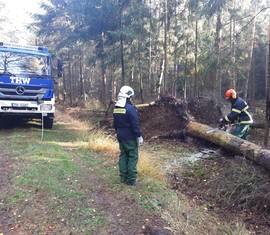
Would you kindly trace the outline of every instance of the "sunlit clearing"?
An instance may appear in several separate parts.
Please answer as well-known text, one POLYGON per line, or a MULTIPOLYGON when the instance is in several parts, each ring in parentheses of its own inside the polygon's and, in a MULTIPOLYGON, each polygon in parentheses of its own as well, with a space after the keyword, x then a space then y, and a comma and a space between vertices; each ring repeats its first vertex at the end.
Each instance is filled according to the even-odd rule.
POLYGON ((88 143, 83 141, 75 142, 59 142, 51 141, 47 141, 45 142, 51 145, 59 146, 64 147, 68 149, 73 149, 86 148, 88 145, 88 143))
POLYGON ((166 178, 163 173, 163 170, 158 168, 150 159, 149 155, 148 154, 143 152, 144 151, 139 151, 139 155, 138 170, 140 175, 145 175, 150 176, 159 180, 165 181, 166 178))
POLYGON ((117 143, 116 139, 112 138, 114 137, 110 135, 105 135, 105 133, 104 132, 100 130, 96 130, 89 133, 88 140, 88 148, 94 151, 101 152, 106 156, 114 157, 112 158, 118 157, 119 151, 118 143, 117 143))
MULTIPOLYGON (((118 142, 115 136, 107 133, 103 130, 99 129, 93 129, 93 126, 89 126, 89 124, 79 121, 75 120, 71 117, 62 113, 60 114, 58 120, 58 124, 64 124, 66 129, 66 126, 74 126, 80 130, 89 130, 84 133, 84 141, 80 142, 51 142, 49 143, 64 147, 71 150, 78 148, 84 148, 89 149, 96 152, 100 152, 104 156, 118 160, 120 151, 118 142)), ((165 182, 166 178, 164 175, 163 171, 159 165, 155 163, 156 157, 152 154, 148 153, 146 146, 142 146, 144 147, 139 147, 139 155, 138 170, 140 175, 148 176, 165 182)))
POLYGON ((89 130, 90 128, 89 124, 80 120, 76 120, 70 116, 63 113, 64 112, 59 112, 59 115, 56 116, 56 120, 58 124, 63 125, 68 129, 77 130, 89 130))
POLYGON ((58 120, 58 124, 61 125, 65 125, 65 128, 71 130, 84 130, 86 131, 90 129, 88 125, 87 124, 87 123, 82 122, 74 120, 71 122, 59 122, 58 120))
MULTIPOLYGON (((33 161, 37 162, 36 165, 39 162, 46 162, 50 163, 55 162, 61 162, 65 161, 65 159, 55 158, 50 158, 43 156, 38 156, 34 155, 36 156, 30 156, 24 159, 28 159, 29 161, 33 161)), ((0 234, 1 235, 1 232, 0 234)))

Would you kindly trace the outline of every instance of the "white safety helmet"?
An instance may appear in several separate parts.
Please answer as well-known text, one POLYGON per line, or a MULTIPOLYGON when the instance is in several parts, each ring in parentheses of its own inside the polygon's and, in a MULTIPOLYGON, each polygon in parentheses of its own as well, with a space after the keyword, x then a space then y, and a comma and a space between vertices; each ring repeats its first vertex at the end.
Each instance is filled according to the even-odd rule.
POLYGON ((127 86, 123 86, 120 90, 119 95, 118 93, 118 97, 129 98, 133 96, 134 95, 134 91, 131 87, 127 86))

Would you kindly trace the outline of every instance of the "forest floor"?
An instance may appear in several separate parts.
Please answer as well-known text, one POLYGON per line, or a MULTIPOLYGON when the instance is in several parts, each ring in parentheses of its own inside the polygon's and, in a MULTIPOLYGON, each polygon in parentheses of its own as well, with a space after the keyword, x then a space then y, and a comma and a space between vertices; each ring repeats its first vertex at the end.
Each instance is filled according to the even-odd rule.
MULTIPOLYGON (((171 133, 173 128, 168 115, 171 111, 162 105, 161 109, 151 112, 158 118, 162 118, 165 126, 156 126, 150 116, 145 114, 142 126, 147 137, 144 146, 140 148, 139 179, 140 185, 136 188, 119 183, 117 165, 118 147, 111 130, 100 130, 98 125, 105 113, 77 108, 67 108, 58 111, 54 130, 45 131, 43 140, 40 140, 40 126, 35 123, 20 125, 2 126, 0 140, 0 234, 9 235, 47 234, 124 235, 134 234, 139 235, 182 235, 186 234, 199 235, 219 235, 227 234, 244 235, 248 234, 265 235, 270 233, 270 195, 269 191, 270 181, 269 173, 239 156, 234 155, 217 146, 198 139, 191 138, 163 137, 164 132, 171 133), (149 124, 152 129, 146 128, 149 124)), ((203 123, 210 113, 212 126, 221 114, 207 109, 196 103, 193 114, 196 110, 203 123)), ((261 144, 263 140, 263 129, 251 129, 249 140, 261 144)), ((256 114, 261 112, 256 109, 256 114)))
MULTIPOLYGON (((157 129, 161 129, 163 133, 172 134, 172 139, 162 138, 160 141, 168 147, 171 145, 171 148, 178 144, 197 150, 194 159, 191 157, 188 162, 177 166, 174 165, 168 174, 171 183, 171 187, 187 196, 198 205, 205 206, 207 210, 212 212, 226 221, 233 221, 237 218, 243 222, 245 226, 256 234, 270 234, 270 194, 269 190, 270 182, 270 173, 261 167, 255 165, 241 156, 235 155, 218 146, 200 139, 185 137, 183 140, 175 138, 172 130, 179 128, 179 118, 175 120, 171 116, 179 117, 179 107, 176 115, 170 112, 162 105, 155 111, 151 110, 151 117, 163 117, 164 119, 160 128, 150 126, 151 118, 141 118, 145 126, 151 127, 150 131, 146 128, 148 132, 156 134, 157 129)), ((229 110, 223 110, 211 100, 201 97, 191 101, 186 105, 189 115, 191 115, 193 120, 215 127, 218 127, 218 121, 224 111, 229 113, 229 110)), ((264 103, 256 102, 251 109, 252 115, 256 123, 265 123, 264 103)), ((251 128, 249 134, 249 141, 262 146, 264 139, 264 129, 251 128)), ((181 118, 184 115, 180 113, 181 118)))
MULTIPOLYGON (((245 227, 249 230, 248 234, 265 235, 270 233, 270 194, 269 190, 270 184, 270 176, 269 172, 259 166, 255 165, 241 156, 235 155, 218 146, 200 139, 193 138, 181 135, 174 135, 174 130, 183 128, 185 121, 184 114, 178 111, 183 110, 184 106, 194 120, 217 128, 219 118, 222 117, 222 109, 214 104, 212 100, 205 99, 202 97, 193 100, 187 104, 178 103, 175 106, 174 99, 166 97, 157 106, 153 106, 146 110, 145 109, 139 110, 140 121, 143 133, 149 143, 158 146, 160 156, 163 149, 171 149, 171 155, 175 157, 169 164, 167 161, 163 169, 168 178, 170 188, 185 195, 193 202, 197 205, 202 206, 209 212, 227 222, 233 222, 238 221, 243 223, 245 227), (181 153, 181 158, 177 152, 179 148, 192 149, 192 153, 181 153), (168 108, 172 103, 175 108, 168 108)), ((251 110, 255 123, 265 123, 264 102, 258 102, 253 104, 251 110)), ((250 128, 248 140, 262 146, 264 139, 264 129, 250 128)), ((81 112, 81 118, 91 117, 86 115, 81 112)), ((225 108, 225 113, 230 110, 225 108)), ((247 234, 239 232, 235 234, 247 234)))

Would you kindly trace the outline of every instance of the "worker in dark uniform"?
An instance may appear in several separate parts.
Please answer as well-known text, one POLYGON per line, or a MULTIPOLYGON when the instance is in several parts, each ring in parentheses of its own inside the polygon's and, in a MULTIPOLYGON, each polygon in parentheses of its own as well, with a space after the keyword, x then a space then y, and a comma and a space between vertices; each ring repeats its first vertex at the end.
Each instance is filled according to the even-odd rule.
POLYGON ((137 184, 136 178, 137 178, 138 149, 138 145, 143 144, 143 139, 139 124, 137 111, 135 107, 131 102, 131 97, 135 94, 132 88, 128 86, 123 86, 120 90, 118 96, 118 100, 115 105, 113 113, 114 119, 114 126, 117 133, 117 139, 119 143, 120 153, 119 159, 119 163, 120 181, 129 185, 136 186, 137 184))
POLYGON ((248 132, 250 124, 253 123, 252 117, 248 111, 248 107, 249 108, 247 104, 242 98, 237 96, 237 94, 234 89, 228 89, 226 93, 226 100, 230 101, 231 103, 231 113, 221 119, 220 121, 222 125, 230 124, 234 124, 234 128, 232 132, 232 134, 236 136, 245 140, 247 139, 248 132))

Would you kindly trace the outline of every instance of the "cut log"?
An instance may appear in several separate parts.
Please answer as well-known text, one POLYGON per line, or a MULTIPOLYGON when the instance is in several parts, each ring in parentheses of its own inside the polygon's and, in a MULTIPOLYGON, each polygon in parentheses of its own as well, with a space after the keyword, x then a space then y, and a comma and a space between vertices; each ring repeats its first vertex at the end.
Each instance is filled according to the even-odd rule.
POLYGON ((224 148, 229 151, 237 155, 241 155, 263 167, 268 170, 270 170, 270 150, 265 149, 249 141, 244 140, 237 137, 227 132, 219 130, 209 133, 206 132, 212 129, 212 127, 192 121, 190 121, 187 125, 185 129, 186 133, 191 136, 200 138, 206 140, 224 148))
MULTIPOLYGON (((222 147, 227 150, 237 155, 243 156, 248 159, 270 171, 270 151, 260 146, 248 141, 243 140, 226 132, 218 130, 210 133, 206 132, 214 128, 208 125, 218 124, 219 117, 222 117, 221 111, 219 107, 215 105, 214 101, 201 97, 195 99, 188 102, 185 100, 178 100, 172 97, 162 97, 161 99, 150 103, 137 105, 140 124, 144 139, 150 139, 160 137, 176 137, 188 135, 208 141, 222 147)), ((109 105, 111 106, 106 113, 111 113, 106 115, 106 117, 102 126, 106 126, 112 128, 112 111, 113 105, 109 105)))
POLYGON ((142 108, 149 107, 155 104, 155 101, 152 102, 143 104, 136 104, 136 108, 142 108))

